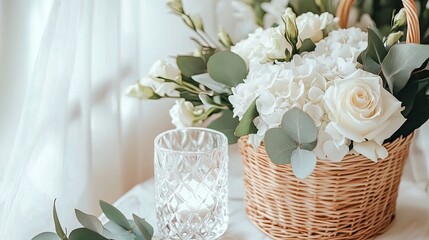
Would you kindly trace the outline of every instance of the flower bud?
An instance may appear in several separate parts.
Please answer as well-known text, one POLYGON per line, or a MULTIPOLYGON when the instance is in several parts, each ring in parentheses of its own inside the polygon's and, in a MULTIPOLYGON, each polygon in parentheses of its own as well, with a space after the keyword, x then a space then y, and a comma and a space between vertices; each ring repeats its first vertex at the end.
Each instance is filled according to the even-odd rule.
POLYGON ((404 33, 401 31, 397 31, 399 32, 394 32, 389 34, 386 40, 386 46, 389 47, 393 46, 394 44, 398 43, 399 39, 403 36, 404 33))
POLYGON ((196 28, 191 18, 187 15, 183 15, 181 16, 183 21, 184 21, 187 26, 194 30, 196 30, 196 28))
POLYGON ((159 95, 155 93, 153 89, 150 87, 145 86, 140 84, 141 83, 137 83, 128 87, 126 92, 127 96, 128 96, 144 100, 151 99, 159 99, 160 97, 159 95))
POLYGON ((228 48, 230 48, 233 44, 231 38, 228 33, 226 33, 221 27, 219 30, 218 36, 219 40, 222 44, 223 45, 228 48))
POLYGON ((284 15, 283 16, 283 20, 285 24, 285 36, 288 41, 293 45, 297 45, 298 33, 296 22, 296 15, 292 10, 291 8, 287 8, 284 15))
POLYGON ((199 15, 193 15, 192 14, 191 19, 196 29, 199 30, 204 31, 204 26, 201 19, 199 15))
POLYGON ((406 14, 406 12, 404 8, 401 8, 399 12, 394 16, 392 29, 397 29, 401 27, 406 25, 407 21, 406 14))
POLYGON ((169 0, 167 3, 168 7, 174 11, 178 13, 183 14, 184 12, 182 1, 183 0, 169 0))

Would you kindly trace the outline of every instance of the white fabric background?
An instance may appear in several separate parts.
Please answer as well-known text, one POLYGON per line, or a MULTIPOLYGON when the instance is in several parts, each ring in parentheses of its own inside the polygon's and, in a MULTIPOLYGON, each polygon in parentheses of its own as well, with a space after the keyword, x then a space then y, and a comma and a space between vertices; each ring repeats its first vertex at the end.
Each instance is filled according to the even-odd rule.
MULTIPOLYGON (((43 230, 52 230, 52 219, 51 215, 53 199, 58 197, 58 209, 64 224, 70 229, 76 225, 72 209, 76 207, 95 214, 99 212, 97 199, 103 199, 112 202, 134 185, 152 176, 152 140, 158 133, 172 127, 168 114, 168 108, 172 105, 172 101, 143 102, 124 96, 126 87, 145 74, 154 60, 182 53, 193 52, 194 45, 189 41, 190 33, 177 17, 169 14, 164 1, 77 0, 73 1, 47 0, 34 1, 16 0, 1 1, 1 88, 0 189, 0 239, 26 239, 43 230)), ((209 14, 211 1, 206 1, 203 7, 190 0, 184 3, 193 11, 199 11, 209 20, 207 28, 212 28, 213 13, 209 14)))
MULTIPOLYGON (((152 176, 152 140, 159 132, 172 127, 167 111, 173 101, 143 102, 124 96, 125 88, 146 73, 152 63, 157 59, 193 51, 194 45, 188 40, 191 33, 176 16, 169 14, 164 1, 154 0, 76 0, 72 1, 62 0, 0 0, 0 216, 0 239, 28 239, 36 233, 45 230, 52 230, 51 208, 53 199, 58 198, 59 213, 66 227, 71 228, 75 226, 72 208, 76 207, 95 214, 99 211, 97 200, 102 199, 112 202, 134 185, 152 176)), ((206 21, 206 27, 213 33, 217 27, 217 22, 232 24, 234 20, 225 17, 227 11, 214 6, 220 2, 226 7, 229 0, 185 0, 185 6, 192 12, 199 12, 206 21)), ((418 161, 411 161, 406 170, 410 179, 421 187, 427 188, 429 168, 429 150, 426 146, 429 140, 427 124, 414 151, 422 156, 418 161)), ((227 29, 238 29, 233 25, 227 25, 227 29)))

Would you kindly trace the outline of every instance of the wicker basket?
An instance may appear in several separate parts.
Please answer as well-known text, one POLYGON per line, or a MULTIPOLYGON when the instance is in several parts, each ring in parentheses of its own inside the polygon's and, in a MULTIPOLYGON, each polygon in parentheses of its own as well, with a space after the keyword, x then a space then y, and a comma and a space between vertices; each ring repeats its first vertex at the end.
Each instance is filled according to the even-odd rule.
POLYGON ((293 175, 290 165, 275 165, 268 157, 263 145, 256 150, 247 141, 247 137, 240 138, 239 142, 240 152, 243 157, 244 169, 245 196, 246 212, 251 221, 264 232, 274 239, 327 239, 331 240, 340 239, 371 239, 377 235, 386 231, 394 216, 399 184, 405 160, 408 154, 412 135, 405 138, 400 138, 384 146, 390 152, 387 158, 376 163, 362 156, 347 155, 342 162, 319 161, 313 173, 304 180, 300 180, 293 175))
MULTIPOLYGON (((400 138, 385 145, 389 153, 387 158, 376 163, 362 156, 347 155, 342 162, 319 161, 313 173, 304 180, 299 180, 293 175, 290 165, 277 165, 271 162, 263 145, 256 150, 248 144, 247 137, 240 138, 239 142, 240 152, 243 157, 244 169, 245 196, 246 212, 251 221, 264 232, 274 239, 327 239, 331 240, 340 239, 372 239, 377 235, 386 231, 394 217, 398 188, 405 160, 408 155, 410 143, 413 138, 412 134, 406 138, 400 138)), ((419 43, 419 26, 414 0, 402 0, 406 9, 408 23, 407 42, 419 43)), ((345 27, 353 0, 342 0, 339 5, 337 14, 340 19, 340 26, 345 27)))

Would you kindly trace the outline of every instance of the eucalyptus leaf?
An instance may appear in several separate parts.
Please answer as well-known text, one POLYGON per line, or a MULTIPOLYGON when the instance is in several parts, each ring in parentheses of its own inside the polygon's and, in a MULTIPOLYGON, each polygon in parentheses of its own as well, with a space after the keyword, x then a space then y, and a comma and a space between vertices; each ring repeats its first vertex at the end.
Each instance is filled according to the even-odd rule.
POLYGON ((84 227, 100 234, 103 234, 103 227, 101 221, 96 217, 85 213, 77 209, 75 209, 75 213, 78 220, 84 227))
POLYGON ((312 143, 317 140, 317 128, 313 120, 309 115, 298 108, 294 107, 285 113, 282 119, 281 125, 284 131, 296 142, 300 144, 308 143, 312 143))
POLYGON ((63 229, 59 220, 56 208, 56 198, 54 201, 53 212, 53 216, 54 220, 55 228, 57 234, 62 240, 66 240, 68 239, 63 229))
POLYGON ((376 29, 372 27, 368 27, 368 45, 366 50, 362 52, 361 57, 364 67, 365 70, 378 75, 381 69, 381 64, 385 57, 386 57, 387 51, 383 43, 382 39, 376 29))
POLYGON ((226 85, 230 87, 234 87, 243 82, 247 75, 247 68, 246 64, 242 58, 238 55, 230 51, 221 51, 223 52, 218 52, 211 56, 207 64, 208 72, 211 78, 216 81, 222 84, 226 85))
POLYGON ((192 76, 192 79, 201 84, 205 86, 218 93, 226 93, 230 94, 231 92, 231 88, 227 86, 226 85, 213 80, 208 73, 205 73, 201 74, 192 76))
MULTIPOLYGON (((102 235, 109 236, 114 236, 114 239, 118 238, 122 240, 133 240, 135 236, 128 230, 124 228, 116 223, 112 221, 108 221, 104 226, 104 234, 102 235)), ((130 221, 127 222, 130 224, 131 227, 130 221)))
POLYGON ((298 143, 293 140, 288 134, 286 134, 284 130, 280 128, 272 128, 267 131, 264 138, 264 142, 267 153, 271 161, 277 164, 287 164, 291 162, 291 156, 293 151, 298 148, 298 143))
POLYGON ((420 68, 429 57, 429 45, 409 44, 397 44, 392 46, 387 54, 387 55, 382 63, 382 70, 387 82, 391 92, 395 94, 404 88, 407 84, 413 70, 420 68))
POLYGON ((302 44, 298 51, 299 53, 300 54, 304 52, 309 52, 314 51, 314 50, 316 46, 313 41, 309 38, 308 38, 304 40, 303 40, 302 44))
POLYGON ((290 0, 289 2, 292 6, 297 16, 298 16, 304 13, 309 12, 316 13, 316 14, 320 13, 320 12, 314 0, 290 0))
POLYGON ((314 141, 310 143, 304 143, 300 144, 299 148, 300 147, 302 149, 309 150, 309 151, 313 150, 316 146, 317 144, 317 140, 314 141))
POLYGON ((154 232, 154 230, 152 226, 144 219, 141 218, 134 214, 133 213, 133 218, 138 228, 139 229, 143 236, 143 240, 151 240, 153 236, 154 232))
POLYGON ((109 240, 98 233, 93 231, 86 228, 80 228, 73 230, 70 234, 70 240, 109 240))
POLYGON ((56 233, 50 232, 43 232, 32 238, 32 240, 61 240, 61 239, 56 233))
POLYGON ((104 214, 105 214, 108 219, 116 223, 122 227, 128 230, 132 229, 128 221, 124 215, 116 208, 112 205, 104 201, 100 200, 100 206, 104 214))
POLYGON ((233 112, 230 110, 224 110, 221 116, 210 124, 209 123, 208 128, 216 130, 221 132, 225 134, 228 139, 228 144, 233 144, 237 142, 238 138, 238 137, 234 135, 235 130, 237 127, 239 123, 238 118, 233 118, 233 112))
POLYGON ((391 136, 390 140, 392 140, 402 136, 406 137, 426 122, 429 118, 429 97, 426 93, 427 89, 425 88, 416 94, 414 102, 412 109, 408 115, 407 119, 403 125, 391 136))
POLYGON ((191 56, 177 56, 176 60, 178 67, 183 75, 187 77, 192 77, 190 76, 201 74, 207 71, 207 67, 203 59, 199 57, 191 56))
POLYGON ((258 114, 256 106, 256 98, 249 107, 244 114, 235 131, 235 136, 240 137, 257 132, 257 129, 253 122, 253 119, 258 116, 258 114))
POLYGON ((303 179, 310 175, 315 168, 316 166, 317 159, 314 153, 310 151, 301 149, 297 149, 292 152, 291 159, 291 164, 292 170, 295 176, 300 179, 303 179))

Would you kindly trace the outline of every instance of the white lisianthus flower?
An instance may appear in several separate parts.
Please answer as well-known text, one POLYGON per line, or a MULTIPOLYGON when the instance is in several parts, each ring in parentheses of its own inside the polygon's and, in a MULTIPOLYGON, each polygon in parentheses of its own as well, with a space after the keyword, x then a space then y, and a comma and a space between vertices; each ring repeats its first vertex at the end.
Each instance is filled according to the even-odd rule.
POLYGON ((264 30, 260 28, 253 33, 249 34, 248 38, 239 42, 231 48, 231 51, 239 55, 245 61, 248 66, 253 62, 262 63, 272 62, 276 59, 285 59, 285 48, 291 49, 284 36, 284 30, 280 27, 275 28, 271 28, 264 30))
POLYGON ((324 35, 324 30, 326 34, 333 30, 339 28, 338 22, 338 18, 335 18, 332 14, 325 12, 319 15, 309 12, 297 16, 296 22, 299 34, 299 38, 302 40, 309 38, 315 43, 316 43, 323 39, 324 35))
MULTIPOLYGON (((343 79, 335 80, 333 85, 327 89, 324 99, 328 110, 331 127, 346 138, 353 141, 353 150, 365 156, 374 161, 386 158, 388 154, 387 150, 382 146, 384 140, 390 137, 406 120, 401 113, 403 109, 400 102, 396 98, 383 88, 381 77, 362 70, 357 70, 351 75, 343 79)), ((335 133, 330 132, 328 126, 326 130, 330 135, 335 135, 335 133)))
POLYGON ((171 117, 172 121, 172 124, 176 126, 176 128, 180 128, 191 127, 199 124, 202 122, 197 121, 196 116, 196 112, 197 114, 201 114, 203 113, 203 109, 196 109, 192 103, 184 100, 185 99, 181 99, 177 101, 176 101, 175 105, 170 109, 169 113, 171 117))
POLYGON ((151 87, 155 92, 157 94, 162 97, 166 96, 175 97, 179 97, 179 93, 176 89, 178 85, 173 82, 166 82, 163 78, 169 79, 177 82, 181 82, 181 74, 179 69, 175 66, 169 63, 164 60, 157 60, 152 66, 149 71, 148 77, 146 77, 140 80, 140 84, 144 86, 151 87))

